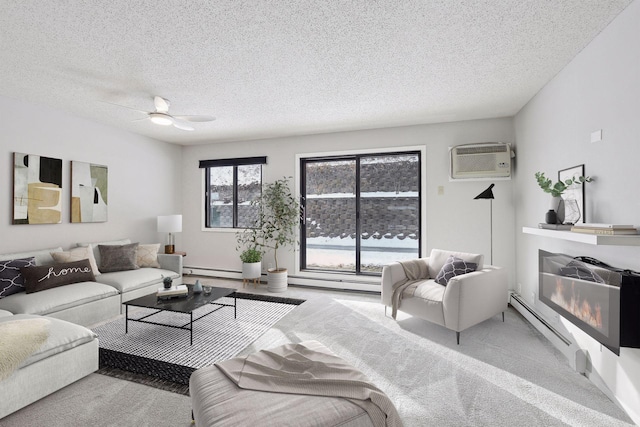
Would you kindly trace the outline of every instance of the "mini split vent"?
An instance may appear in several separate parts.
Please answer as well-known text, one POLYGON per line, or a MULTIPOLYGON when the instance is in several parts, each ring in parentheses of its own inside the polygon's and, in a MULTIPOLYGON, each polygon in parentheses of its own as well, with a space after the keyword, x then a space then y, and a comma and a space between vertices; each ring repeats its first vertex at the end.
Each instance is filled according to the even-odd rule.
POLYGON ((514 156, 511 149, 511 144, 507 143, 480 143, 455 146, 450 148, 450 180, 510 179, 511 175, 511 160, 514 156))

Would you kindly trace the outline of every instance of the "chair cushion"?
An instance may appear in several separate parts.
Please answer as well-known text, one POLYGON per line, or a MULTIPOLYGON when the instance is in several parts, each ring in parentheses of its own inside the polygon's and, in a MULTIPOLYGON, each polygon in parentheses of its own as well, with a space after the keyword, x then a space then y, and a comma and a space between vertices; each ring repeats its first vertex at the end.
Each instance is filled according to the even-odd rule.
POLYGON ((437 249, 432 249, 429 259, 429 276, 435 279, 450 255, 452 255, 464 261, 475 263, 477 270, 481 270, 484 268, 483 263, 484 256, 480 254, 474 254, 470 253, 449 251, 437 249))
POLYGON ((141 269, 116 272, 104 273, 97 277, 96 281, 109 285, 123 293, 145 287, 154 283, 161 283, 164 275, 164 277, 178 278, 179 276, 176 272, 168 270, 155 268, 139 268, 141 269))
POLYGON ((0 318, 3 317, 13 316, 13 313, 10 312, 5 310, 0 310, 0 318))
POLYGON ((477 263, 463 261, 463 260, 453 256, 449 256, 447 260, 438 274, 435 279, 436 283, 446 286, 451 278, 458 276, 476 271, 477 263))
POLYGON ((6 310, 13 313, 33 314, 44 315, 53 313, 119 294, 118 291, 112 287, 103 284, 92 282, 80 282, 38 292, 29 294, 25 293, 21 293, 15 294, 8 298, 0 299, 0 309, 6 310))

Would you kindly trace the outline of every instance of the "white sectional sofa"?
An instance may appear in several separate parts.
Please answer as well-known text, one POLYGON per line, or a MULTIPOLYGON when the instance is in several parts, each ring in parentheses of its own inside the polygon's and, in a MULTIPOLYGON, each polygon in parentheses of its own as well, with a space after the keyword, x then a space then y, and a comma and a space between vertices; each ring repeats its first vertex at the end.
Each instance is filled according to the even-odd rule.
POLYGON ((48 330, 48 337, 42 346, 25 360, 15 372, 0 382, 0 419, 90 374, 98 369, 98 341, 96 335, 90 330, 82 326, 69 322, 53 318, 22 314, 14 315, 6 311, 0 311, 0 333, 2 333, 2 325, 10 322, 38 318, 47 319, 49 323, 48 330))
MULTIPOLYGON (((0 298, 0 334, 4 323, 20 320, 40 318, 49 320, 49 335, 45 343, 23 363, 7 378, 0 380, 0 418, 5 416, 97 370, 98 366, 98 338, 87 327, 120 315, 123 302, 154 292, 161 286, 164 277, 172 277, 176 285, 182 283, 182 257, 178 255, 157 254, 158 268, 142 268, 104 273, 95 276, 95 281, 86 281, 64 285, 31 293, 19 292, 0 298)), ((64 252, 61 247, 5 254, 0 254, 0 261, 33 258, 36 266, 47 266, 56 264, 51 253, 64 252)), ((128 239, 113 241, 90 243, 99 269, 100 267, 98 245, 124 245, 132 243, 128 239)), ((86 242, 77 246, 89 246, 86 242)))

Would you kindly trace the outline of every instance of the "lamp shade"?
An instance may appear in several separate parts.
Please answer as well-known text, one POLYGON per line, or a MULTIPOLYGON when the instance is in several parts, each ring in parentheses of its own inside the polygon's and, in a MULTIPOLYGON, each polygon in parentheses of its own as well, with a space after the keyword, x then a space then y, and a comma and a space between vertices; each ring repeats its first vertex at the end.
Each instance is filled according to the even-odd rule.
POLYGON ((493 194, 492 189, 495 185, 493 182, 490 186, 474 198, 475 199, 494 199, 494 195, 493 194))
POLYGON ((160 232, 173 233, 182 231, 182 215, 169 215, 165 216, 157 216, 157 231, 160 232))

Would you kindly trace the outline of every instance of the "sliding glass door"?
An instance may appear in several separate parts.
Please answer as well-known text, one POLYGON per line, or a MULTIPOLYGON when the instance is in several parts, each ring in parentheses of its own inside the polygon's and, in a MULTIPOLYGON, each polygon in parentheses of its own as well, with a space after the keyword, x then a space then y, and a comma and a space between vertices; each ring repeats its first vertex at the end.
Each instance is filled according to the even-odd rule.
POLYGON ((368 274, 380 274, 383 266, 393 261, 417 258, 420 252, 420 152, 407 152, 301 159, 301 186, 304 215, 301 233, 301 269, 368 274))

